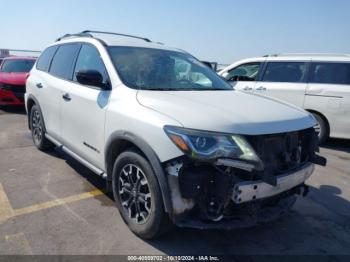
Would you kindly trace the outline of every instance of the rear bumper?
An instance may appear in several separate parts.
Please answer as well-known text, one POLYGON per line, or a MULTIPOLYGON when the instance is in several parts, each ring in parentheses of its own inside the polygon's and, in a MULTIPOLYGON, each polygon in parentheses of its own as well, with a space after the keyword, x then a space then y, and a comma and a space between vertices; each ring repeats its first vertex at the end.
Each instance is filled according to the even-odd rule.
POLYGON ((0 105, 24 105, 24 93, 15 93, 12 91, 8 90, 0 89, 0 105))
POLYGON ((270 185, 262 181, 246 181, 235 184, 232 196, 232 201, 237 204, 239 204, 255 200, 271 197, 279 194, 283 192, 291 189, 303 183, 310 177, 314 170, 314 164, 308 163, 297 171, 284 174, 277 177, 277 185, 275 186, 270 185))

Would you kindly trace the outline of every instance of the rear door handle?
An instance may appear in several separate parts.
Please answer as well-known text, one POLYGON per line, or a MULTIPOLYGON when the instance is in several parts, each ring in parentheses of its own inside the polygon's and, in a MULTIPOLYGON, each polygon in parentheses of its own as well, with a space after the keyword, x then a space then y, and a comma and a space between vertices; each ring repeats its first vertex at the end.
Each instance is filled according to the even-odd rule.
POLYGON ((43 87, 42 83, 37 83, 36 86, 38 88, 43 88, 43 87))
POLYGON ((71 99, 70 95, 67 93, 63 95, 62 94, 62 98, 66 101, 70 101, 71 99))
POLYGON ((247 86, 242 89, 245 91, 251 91, 253 89, 251 87, 247 86))
POLYGON ((262 91, 266 91, 266 88, 262 86, 261 86, 255 90, 262 91))

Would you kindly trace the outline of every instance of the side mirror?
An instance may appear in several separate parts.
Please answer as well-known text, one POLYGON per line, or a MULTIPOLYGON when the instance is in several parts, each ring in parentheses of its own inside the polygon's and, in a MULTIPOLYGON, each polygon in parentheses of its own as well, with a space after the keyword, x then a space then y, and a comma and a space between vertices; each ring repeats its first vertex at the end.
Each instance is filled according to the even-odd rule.
POLYGON ((240 80, 240 77, 236 75, 233 76, 228 79, 228 81, 232 82, 236 82, 240 80))
POLYGON ((80 84, 94 86, 99 87, 103 89, 109 89, 109 88, 108 84, 104 83, 102 74, 96 70, 81 70, 76 73, 76 76, 77 80, 80 84))

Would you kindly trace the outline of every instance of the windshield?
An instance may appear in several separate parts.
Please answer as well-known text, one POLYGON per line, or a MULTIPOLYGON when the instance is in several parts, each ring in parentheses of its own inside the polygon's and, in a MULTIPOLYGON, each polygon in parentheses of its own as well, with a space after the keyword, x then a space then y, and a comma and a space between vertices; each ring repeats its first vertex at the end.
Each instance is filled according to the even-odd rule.
POLYGON ((16 73, 29 72, 32 68, 35 62, 35 60, 28 60, 30 59, 24 60, 20 60, 10 59, 8 60, 4 60, 0 71, 3 72, 9 73, 13 72, 16 73))
POLYGON ((222 79, 212 70, 190 55, 184 53, 172 51, 157 49, 134 47, 110 47, 109 51, 111 58, 122 81, 128 86, 136 89, 159 90, 232 90, 232 87, 222 79))

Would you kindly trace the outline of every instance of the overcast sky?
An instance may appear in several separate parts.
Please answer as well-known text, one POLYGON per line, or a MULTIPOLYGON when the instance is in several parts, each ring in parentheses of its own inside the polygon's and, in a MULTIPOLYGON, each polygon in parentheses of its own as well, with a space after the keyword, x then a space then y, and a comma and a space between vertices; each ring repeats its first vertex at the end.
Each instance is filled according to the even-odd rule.
POLYGON ((350 53, 350 0, 225 0, 219 1, 196 0, 141 1, 131 0, 125 1, 109 0, 62 0, 56 1, 42 0, 18 1, 0 0, 0 48, 42 49, 63 34, 81 31, 87 29, 104 30, 144 36, 187 51, 201 59, 223 63, 230 63, 239 59, 261 55, 285 52, 291 53, 304 52, 350 53))

